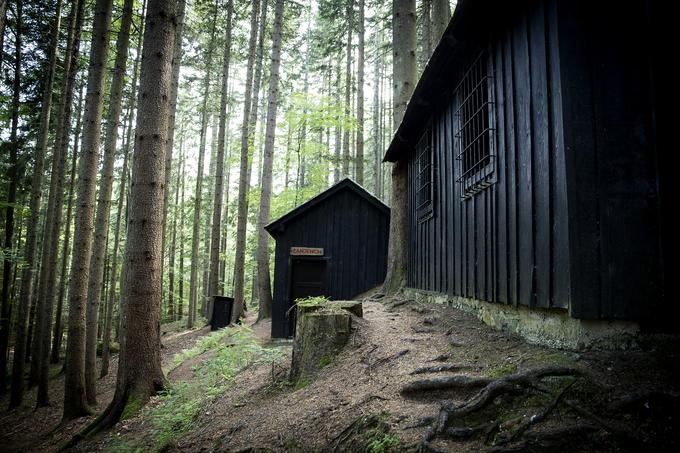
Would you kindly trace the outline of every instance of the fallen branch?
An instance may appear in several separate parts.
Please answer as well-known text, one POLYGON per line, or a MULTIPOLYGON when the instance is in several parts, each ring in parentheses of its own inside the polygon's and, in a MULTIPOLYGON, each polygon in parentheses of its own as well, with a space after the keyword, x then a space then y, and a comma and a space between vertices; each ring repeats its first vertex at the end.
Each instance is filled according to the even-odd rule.
POLYGON ((457 371, 468 368, 470 367, 452 364, 445 364, 447 365, 442 365, 423 367, 418 368, 410 373, 411 375, 420 374, 431 373, 444 372, 457 371))

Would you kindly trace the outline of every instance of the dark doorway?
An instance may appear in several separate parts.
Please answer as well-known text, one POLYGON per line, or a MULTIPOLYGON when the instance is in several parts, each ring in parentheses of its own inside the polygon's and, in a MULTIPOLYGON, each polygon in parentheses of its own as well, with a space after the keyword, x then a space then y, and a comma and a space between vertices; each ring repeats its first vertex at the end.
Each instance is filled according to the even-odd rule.
POLYGON ((288 320, 291 332, 295 333, 296 311, 294 304, 296 299, 317 296, 322 296, 327 294, 326 278, 327 272, 327 259, 307 258, 291 258, 291 268, 292 272, 291 279, 291 290, 290 294, 288 320))

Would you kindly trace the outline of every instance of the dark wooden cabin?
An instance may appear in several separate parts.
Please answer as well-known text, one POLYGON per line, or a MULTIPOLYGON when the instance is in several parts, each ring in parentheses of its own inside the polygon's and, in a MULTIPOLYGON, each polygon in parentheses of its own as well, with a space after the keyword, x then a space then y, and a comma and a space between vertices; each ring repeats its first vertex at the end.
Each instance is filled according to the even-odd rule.
POLYGON ((332 187, 294 209, 265 227, 276 242, 272 316, 272 338, 285 338, 293 336, 295 325, 294 300, 310 296, 325 296, 332 300, 347 300, 376 286, 385 280, 389 223, 389 208, 359 185, 349 179, 344 179, 332 187))
POLYGON ((670 225, 669 196, 672 192, 662 136, 668 137, 668 117, 662 114, 657 96, 665 91, 660 74, 663 56, 658 46, 662 2, 639 0, 622 2, 555 0, 517 1, 459 0, 453 18, 417 85, 402 122, 386 152, 385 161, 405 161, 408 166, 408 246, 407 287, 456 297, 568 313, 570 317, 588 320, 632 320, 644 325, 657 325, 678 308, 665 299, 664 254, 670 225))

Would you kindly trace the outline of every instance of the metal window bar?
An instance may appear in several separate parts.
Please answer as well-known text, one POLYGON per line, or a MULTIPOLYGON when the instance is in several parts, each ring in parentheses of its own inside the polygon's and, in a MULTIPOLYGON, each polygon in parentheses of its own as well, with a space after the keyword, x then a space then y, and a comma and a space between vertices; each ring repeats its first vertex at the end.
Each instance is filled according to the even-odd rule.
POLYGON ((459 170, 457 180, 461 185, 462 198, 468 198, 479 192, 495 182, 494 178, 495 156, 493 150, 493 128, 491 124, 490 112, 493 102, 489 88, 489 80, 493 78, 490 73, 487 52, 483 51, 478 55, 464 74, 455 91, 457 97, 461 100, 455 115, 457 119, 455 136, 457 140, 459 151, 456 155, 456 159, 459 163, 459 170))
POLYGON ((416 199, 417 204, 416 208, 420 215, 424 211, 431 205, 432 197, 432 168, 431 155, 432 149, 429 142, 429 131, 428 129, 416 146, 417 152, 417 174, 416 178, 417 182, 416 199))

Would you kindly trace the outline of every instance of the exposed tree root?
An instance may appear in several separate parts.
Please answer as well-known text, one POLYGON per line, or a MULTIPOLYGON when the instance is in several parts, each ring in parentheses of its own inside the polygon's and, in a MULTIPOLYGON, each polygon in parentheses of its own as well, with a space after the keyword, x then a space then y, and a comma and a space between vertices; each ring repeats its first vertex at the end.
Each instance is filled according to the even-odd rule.
MULTIPOLYGON (((501 444, 509 444, 524 436, 531 427, 543 420, 564 400, 564 396, 575 381, 574 379, 556 395, 544 388, 541 384, 542 379, 550 377, 581 377, 581 370, 560 366, 548 366, 533 369, 496 379, 461 375, 443 378, 413 381, 402 388, 401 393, 406 394, 447 389, 484 387, 462 404, 455 404, 449 401, 442 402, 438 416, 421 437, 420 451, 437 451, 430 443, 438 436, 456 439, 465 439, 481 435, 485 437, 486 442, 490 442, 499 430, 499 422, 493 419, 469 425, 465 425, 466 418, 481 412, 491 405, 496 399, 504 395, 515 396, 523 394, 529 396, 530 392, 535 391, 552 396, 550 403, 537 414, 520 424, 514 432, 501 439, 501 444), (463 425, 459 426, 462 420, 463 425)), ((448 370, 447 366, 422 368, 438 371, 448 370)))

